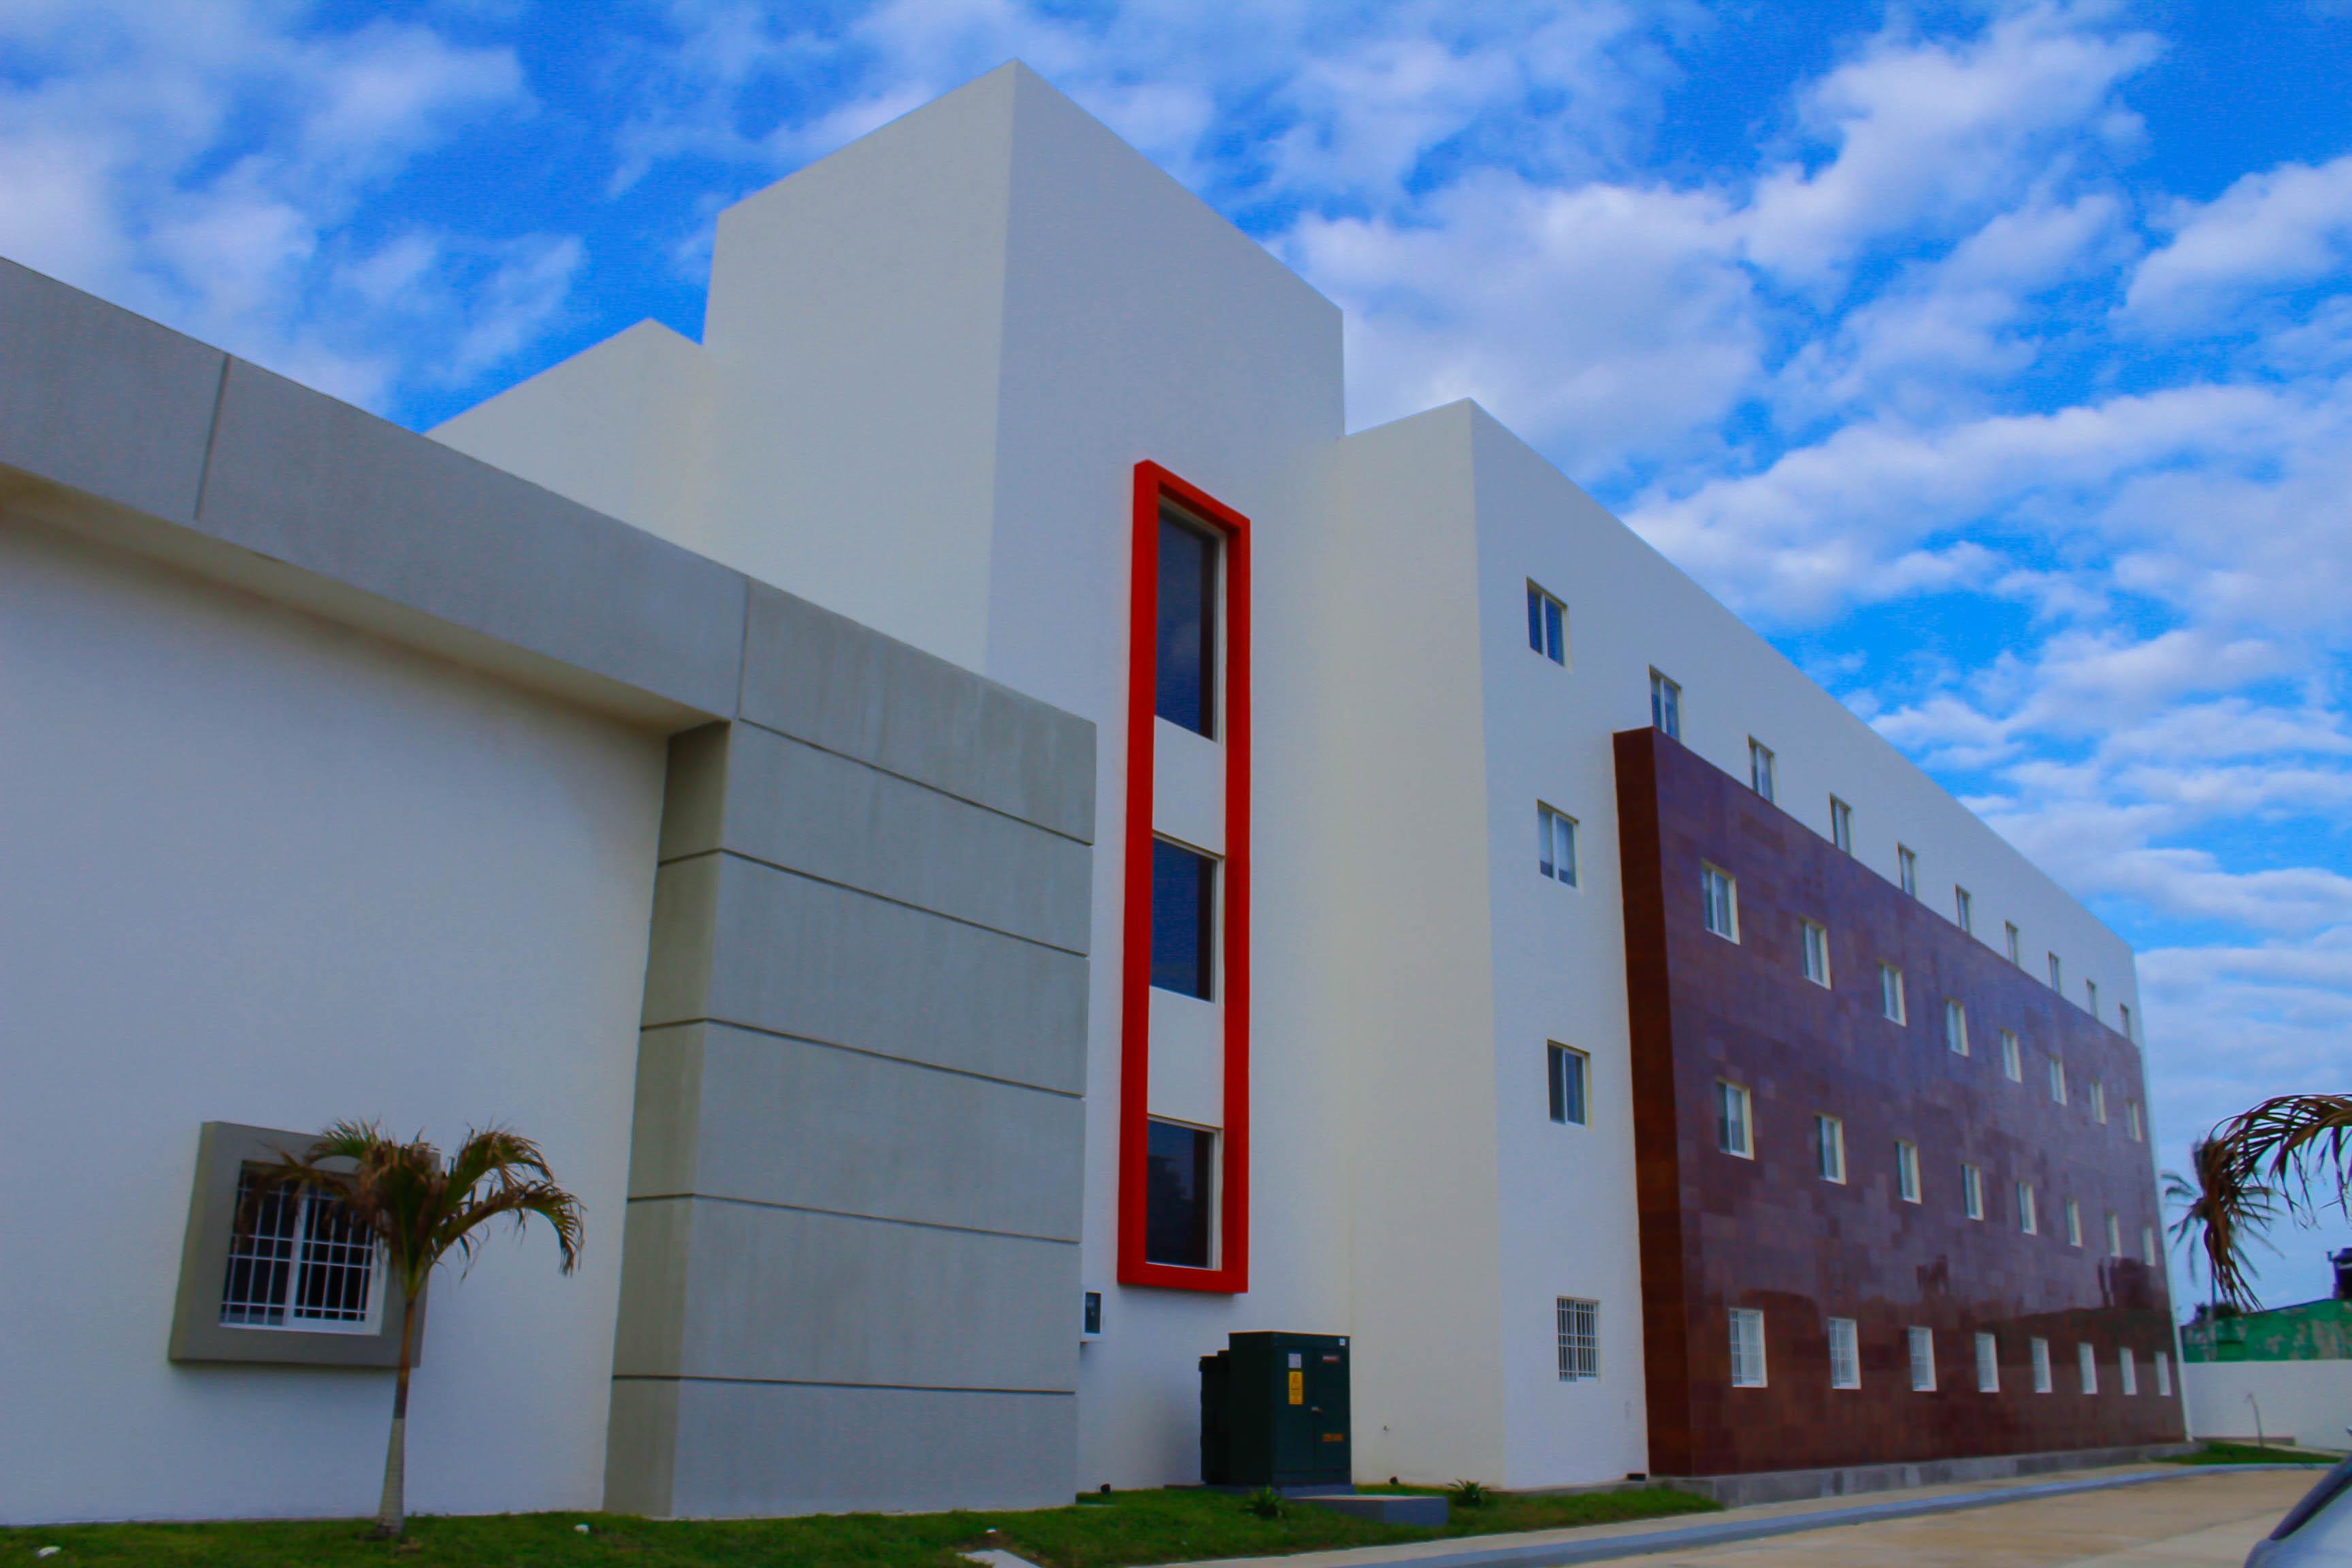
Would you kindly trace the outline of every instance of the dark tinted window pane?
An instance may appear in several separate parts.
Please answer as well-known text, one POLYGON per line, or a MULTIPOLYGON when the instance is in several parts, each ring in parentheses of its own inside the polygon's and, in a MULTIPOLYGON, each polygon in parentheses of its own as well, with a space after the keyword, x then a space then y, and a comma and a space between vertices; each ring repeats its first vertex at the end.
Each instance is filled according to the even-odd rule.
POLYGON ((1529 641, 1531 649, 1539 652, 1545 652, 1543 622, 1544 596, 1532 584, 1527 589, 1529 641))
POLYGON ((1151 1262, 1207 1268, 1211 1265, 1211 1212, 1214 1133, 1155 1120, 1148 1124, 1146 1258, 1151 1262))
POLYGON ((1163 512, 1160 527, 1155 710, 1160 717, 1206 736, 1211 734, 1214 663, 1213 622, 1215 545, 1208 536, 1163 512))
POLYGON ((1165 841, 1153 844, 1151 984, 1203 999, 1211 996, 1214 862, 1210 858, 1165 841))

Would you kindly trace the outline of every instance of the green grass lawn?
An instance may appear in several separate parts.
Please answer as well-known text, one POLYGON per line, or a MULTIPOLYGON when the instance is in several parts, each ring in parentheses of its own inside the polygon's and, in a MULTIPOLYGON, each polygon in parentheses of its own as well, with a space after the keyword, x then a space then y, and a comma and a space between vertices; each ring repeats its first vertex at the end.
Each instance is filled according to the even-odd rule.
POLYGON ((2209 1465, 2258 1463, 2306 1463, 2332 1465, 2341 1457, 2275 1445, 2263 1447, 2249 1444, 2208 1441, 2200 1452, 2173 1458, 2164 1462, 2185 1465, 2209 1465))
POLYGON ((1559 1496, 1498 1494, 1484 1508, 1454 1510, 1455 1521, 1442 1531, 1375 1524, 1294 1502, 1281 1520, 1258 1520, 1232 1494, 1171 1489, 1127 1492, 1063 1509, 996 1514, 847 1515, 758 1521, 663 1521, 590 1513, 415 1518, 401 1545, 367 1541, 358 1521, 107 1524, 0 1531, 0 1568, 32 1563, 42 1546, 61 1547, 44 1568, 100 1564, 163 1568, 328 1568, 384 1563, 427 1568, 729 1568, 790 1564, 794 1568, 958 1568, 959 1548, 997 1545, 1049 1568, 1107 1568, 1552 1528, 1712 1510, 1718 1505, 1679 1491, 1643 1490, 1559 1496))

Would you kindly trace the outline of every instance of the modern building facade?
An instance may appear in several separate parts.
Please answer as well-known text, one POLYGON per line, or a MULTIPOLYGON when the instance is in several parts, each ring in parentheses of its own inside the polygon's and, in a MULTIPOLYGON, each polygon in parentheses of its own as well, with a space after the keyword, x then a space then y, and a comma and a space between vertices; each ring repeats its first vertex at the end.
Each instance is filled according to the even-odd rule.
MULTIPOLYGON (((301 637, 453 693, 272 691, 189 649, 84 661, 155 616, 126 602, 68 627, 22 596, 26 703, 51 717, 35 799, 79 797, 80 840, 136 841, 115 819, 173 805, 109 879, 79 879, 20 837, 22 920, 44 904, 47 1029, 135 965, 149 1008, 98 1028, 111 1056, 50 1066, 60 1135, 159 1056, 183 1079, 136 1093, 154 1155, 75 1222, 95 1236, 145 1215, 89 1291, 131 1303, 188 1214, 202 1121, 298 1130, 355 1112, 435 1126, 495 1113, 539 1133, 606 1220, 588 1279, 500 1254, 434 1299, 417 1422, 432 1421, 439 1364, 499 1363, 493 1395, 561 1423, 560 1453, 494 1483, 416 1466, 419 1507, 622 1507, 657 1514, 1032 1503, 1197 1476, 1197 1358, 1251 1329, 1349 1335, 1359 1475, 1525 1486, 2119 1446, 2179 1436, 2162 1276, 2140 1248, 2156 1218, 2129 948, 1752 632, 1473 404, 1349 434, 1337 309, 1040 79, 1007 66, 722 214, 702 340, 644 322, 416 439, 30 278, 12 277, 0 327, 85 391, 77 425, 22 395, 0 437, 16 547, 115 597, 210 607, 197 651, 299 616, 252 667, 304 670, 301 637), (235 755, 326 759, 281 777, 196 768, 192 719, 159 769, 75 739, 78 714, 131 700, 148 658, 177 663, 184 709, 252 708, 235 755), (317 717, 379 712, 373 817, 352 819, 317 717), (124 426, 173 431, 172 485, 111 451, 124 426), (139 958, 97 935, 148 904, 185 913, 139 958), (338 817, 373 835, 367 857, 331 854, 338 817)), ((10 1385, 63 1407, 85 1380, 120 1385, 78 1441, 158 1409, 246 1424, 251 1484, 20 1469, 7 1517, 356 1510, 379 1372, 171 1363, 165 1329, 122 1312, 79 1360, 9 1365, 10 1385)))

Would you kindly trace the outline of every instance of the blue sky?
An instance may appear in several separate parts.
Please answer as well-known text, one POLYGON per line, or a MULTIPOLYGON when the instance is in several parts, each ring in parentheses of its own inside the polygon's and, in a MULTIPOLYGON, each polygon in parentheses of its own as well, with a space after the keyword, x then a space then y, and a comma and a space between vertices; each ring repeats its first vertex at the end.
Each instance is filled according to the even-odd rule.
MULTIPOLYGON (((1007 58, 1023 57, 1348 308, 1351 424, 1475 395, 1707 584, 2101 913, 2139 948, 2161 1157, 2175 1165, 2191 1131, 2268 1091, 2352 1087, 2352 0, 2104 5, 1451 4, 1095 3, 444 0, 403 6, 271 0, 0 0, 0 252, 420 427, 647 315, 698 334, 712 216, 722 205, 1007 58)), ((2273 1300, 2324 1293, 2323 1248, 2352 1238, 2335 1222, 2319 1233, 2282 1227, 2263 1279, 2273 1300)))

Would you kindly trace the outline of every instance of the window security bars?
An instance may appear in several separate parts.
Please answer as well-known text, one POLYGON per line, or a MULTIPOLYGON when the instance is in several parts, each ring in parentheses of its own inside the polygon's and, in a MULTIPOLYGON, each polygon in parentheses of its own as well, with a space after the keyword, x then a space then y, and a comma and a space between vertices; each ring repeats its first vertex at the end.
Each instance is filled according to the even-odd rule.
POLYGON ((1832 1388, 1836 1389, 1855 1389, 1860 1387, 1857 1322, 1853 1319, 1830 1318, 1827 1322, 1832 1388))
POLYGON ((1731 1364, 1731 1383, 1733 1387, 1762 1387, 1767 1385, 1763 1311, 1759 1310, 1729 1308, 1731 1364))
POLYGON ((1914 1326, 1907 1329, 1907 1335, 1911 1389, 1916 1392, 1934 1392, 1937 1386, 1933 1331, 1928 1327, 1914 1326))
POLYGON ((341 1202, 313 1188, 270 1185, 257 1193, 257 1173, 247 1169, 239 1180, 238 1213, 250 1217, 250 1230, 233 1237, 224 1284, 219 1321, 226 1325, 250 1328, 288 1328, 350 1331, 368 1325, 376 1265, 376 1242, 341 1202))
POLYGON ((1597 1379, 1599 1373, 1599 1348, 1597 1328, 1597 1302, 1583 1299, 1559 1298, 1556 1300, 1559 1380, 1576 1381, 1597 1379))

